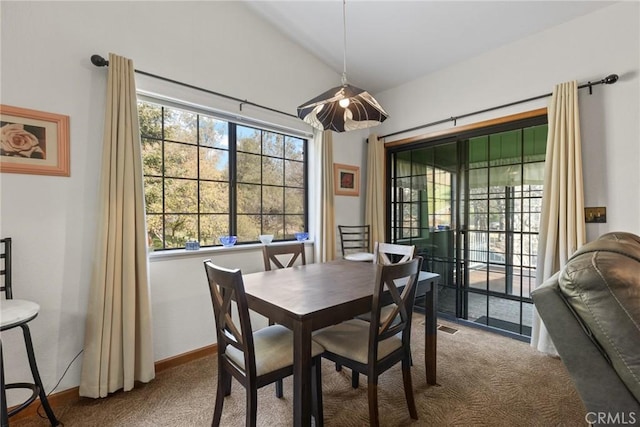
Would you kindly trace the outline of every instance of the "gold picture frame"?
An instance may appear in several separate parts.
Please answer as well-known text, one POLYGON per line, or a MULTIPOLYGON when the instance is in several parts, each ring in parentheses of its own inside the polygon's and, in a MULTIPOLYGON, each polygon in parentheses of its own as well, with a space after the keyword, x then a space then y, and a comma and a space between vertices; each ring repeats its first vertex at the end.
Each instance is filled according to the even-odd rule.
POLYGON ((69 129, 69 116, 4 105, 0 105, 0 172, 60 176, 70 176, 69 129))
POLYGON ((351 196, 359 196, 360 190, 360 176, 359 167, 355 166, 334 163, 333 167, 334 169, 334 192, 336 195, 351 196))

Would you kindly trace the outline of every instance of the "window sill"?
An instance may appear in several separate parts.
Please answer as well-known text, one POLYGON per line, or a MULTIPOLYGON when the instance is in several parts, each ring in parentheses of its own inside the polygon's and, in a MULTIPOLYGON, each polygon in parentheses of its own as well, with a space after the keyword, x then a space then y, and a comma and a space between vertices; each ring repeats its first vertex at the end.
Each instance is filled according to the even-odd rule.
MULTIPOLYGON (((253 243, 251 244, 247 244, 235 245, 231 247, 213 246, 215 247, 205 247, 198 250, 187 250, 183 249, 167 250, 155 252, 153 251, 149 252, 148 257, 150 262, 154 262, 163 261, 171 259, 193 257, 207 257, 216 254, 236 252, 249 252, 262 251, 263 243, 253 243)), ((284 241, 282 242, 276 242, 269 244, 274 246, 295 243, 295 241, 284 241)), ((314 242, 311 240, 305 240, 304 242, 305 246, 312 246, 314 242)))

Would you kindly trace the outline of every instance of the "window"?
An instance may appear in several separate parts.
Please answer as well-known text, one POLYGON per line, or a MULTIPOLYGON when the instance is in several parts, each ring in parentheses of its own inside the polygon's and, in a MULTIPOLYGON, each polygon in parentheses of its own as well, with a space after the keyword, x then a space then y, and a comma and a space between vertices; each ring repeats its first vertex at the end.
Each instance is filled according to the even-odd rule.
POLYGON ((197 239, 203 247, 219 244, 218 236, 237 235, 239 244, 257 242, 259 234, 274 234, 274 240, 292 240, 296 231, 306 231, 307 217, 307 139, 223 120, 212 114, 143 100, 138 101, 140 124, 148 236, 154 250, 184 248, 188 240, 197 239))

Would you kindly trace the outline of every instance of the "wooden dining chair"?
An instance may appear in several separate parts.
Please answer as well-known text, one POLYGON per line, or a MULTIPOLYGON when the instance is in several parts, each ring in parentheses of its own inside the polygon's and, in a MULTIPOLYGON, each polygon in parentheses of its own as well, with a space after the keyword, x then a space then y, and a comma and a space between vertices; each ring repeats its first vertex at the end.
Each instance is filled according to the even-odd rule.
POLYGON ((405 262, 414 258, 416 250, 416 245, 407 245, 378 242, 374 242, 374 257, 373 262, 383 264, 392 264, 400 262, 405 262))
POLYGON ((418 419, 413 392, 411 376, 411 360, 410 339, 413 308, 417 281, 422 261, 420 256, 409 261, 395 264, 378 264, 374 286, 372 316, 370 323, 360 319, 353 319, 320 330, 314 334, 313 340, 323 346, 325 350, 322 356, 368 377, 368 397, 370 425, 379 426, 377 393, 378 377, 384 372, 401 361, 405 395, 411 419, 418 419), (384 319, 380 316, 386 294, 391 296, 395 307, 391 315, 384 319))
POLYGON ((338 229, 341 241, 341 248, 343 257, 352 253, 371 253, 370 230, 370 225, 358 225, 354 226, 346 225, 338 225, 338 229))
POLYGON ((271 245, 263 245, 263 253, 264 267, 266 271, 270 271, 274 268, 288 268, 294 266, 299 257, 300 261, 300 265, 306 265, 306 259, 304 247, 304 243, 298 243, 271 245))
MULTIPOLYGON (((219 426, 225 397, 230 395, 233 377, 246 388, 246 426, 256 426, 257 414, 257 389, 292 375, 294 359, 292 331, 281 325, 271 325, 253 332, 251 325, 247 300, 241 271, 237 269, 227 269, 216 265, 205 259, 204 264, 209 285, 215 320, 217 339, 218 378, 216 398, 212 426, 219 426), (236 306, 238 321, 234 320, 232 307, 236 306)), ((318 343, 312 343, 313 370, 312 377, 313 413, 317 425, 323 425, 321 377, 321 355, 324 349, 318 343)))
MULTIPOLYGON (((401 262, 405 262, 414 258, 416 249, 415 245, 405 245, 374 242, 374 255, 373 264, 392 264, 401 262)), ((393 304, 385 305, 381 310, 381 318, 384 319, 393 312, 393 304)), ((371 312, 356 317, 362 320, 370 321, 371 317, 371 312)), ((354 384, 354 388, 357 388, 358 384, 357 375, 355 375, 354 384)))

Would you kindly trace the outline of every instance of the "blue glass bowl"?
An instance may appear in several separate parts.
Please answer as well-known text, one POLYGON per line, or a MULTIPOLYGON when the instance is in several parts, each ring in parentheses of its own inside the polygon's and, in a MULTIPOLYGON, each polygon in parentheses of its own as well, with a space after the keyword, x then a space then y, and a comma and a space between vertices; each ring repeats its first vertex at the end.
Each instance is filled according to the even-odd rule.
POLYGON ((232 247, 237 241, 237 237, 235 236, 220 236, 219 239, 221 244, 225 247, 232 247))
POLYGON ((299 241, 303 241, 308 239, 309 235, 309 233, 307 232, 296 232, 295 234, 294 232, 295 238, 299 241))

